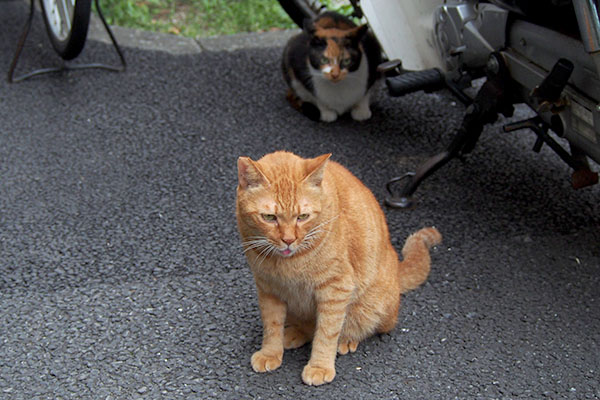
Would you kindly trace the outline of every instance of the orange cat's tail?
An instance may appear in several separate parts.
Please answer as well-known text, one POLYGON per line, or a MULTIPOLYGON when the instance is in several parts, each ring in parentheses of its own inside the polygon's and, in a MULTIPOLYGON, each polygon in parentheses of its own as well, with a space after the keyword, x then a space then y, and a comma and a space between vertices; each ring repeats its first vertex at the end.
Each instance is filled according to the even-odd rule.
POLYGON ((402 250, 403 260, 399 263, 400 273, 401 294, 414 289, 421 285, 427 278, 429 274, 431 261, 429 250, 431 247, 441 243, 442 237, 437 229, 433 227, 428 227, 420 230, 408 237, 402 250))

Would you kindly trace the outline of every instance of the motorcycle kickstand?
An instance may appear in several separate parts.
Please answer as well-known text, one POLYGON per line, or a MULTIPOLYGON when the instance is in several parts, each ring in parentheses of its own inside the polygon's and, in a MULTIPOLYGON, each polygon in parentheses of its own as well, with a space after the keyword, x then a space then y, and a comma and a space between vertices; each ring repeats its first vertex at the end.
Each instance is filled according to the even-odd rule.
POLYGON ((445 150, 431 157, 418 167, 416 172, 411 172, 399 177, 393 178, 387 182, 386 188, 390 194, 385 200, 385 204, 390 207, 404 209, 412 207, 413 203, 412 197, 422 181, 434 173, 452 159, 456 157, 460 158, 473 150, 483 130, 484 125, 496 121, 499 112, 508 117, 512 115, 514 109, 510 100, 509 81, 505 79, 506 71, 501 71, 487 80, 479 90, 473 102, 468 108, 461 124, 454 138, 445 150), (391 187, 394 183, 407 180, 398 195, 394 194, 391 187))

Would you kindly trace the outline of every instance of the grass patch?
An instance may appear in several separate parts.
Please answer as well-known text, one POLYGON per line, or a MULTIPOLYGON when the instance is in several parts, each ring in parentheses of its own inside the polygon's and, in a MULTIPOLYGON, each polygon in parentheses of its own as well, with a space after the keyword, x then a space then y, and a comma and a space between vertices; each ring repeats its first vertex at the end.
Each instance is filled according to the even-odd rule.
POLYGON ((201 37, 248 32, 295 28, 294 24, 281 7, 277 0, 102 0, 102 10, 109 24, 145 30, 168 33, 192 37, 201 37))
MULTIPOLYGON (((276 0, 101 0, 103 12, 109 24, 144 30, 167 33, 192 37, 202 37, 231 34, 243 32, 256 32, 272 30, 297 28, 276 0)), ((352 12, 352 7, 348 0, 320 0, 327 8, 348 15, 352 12)))

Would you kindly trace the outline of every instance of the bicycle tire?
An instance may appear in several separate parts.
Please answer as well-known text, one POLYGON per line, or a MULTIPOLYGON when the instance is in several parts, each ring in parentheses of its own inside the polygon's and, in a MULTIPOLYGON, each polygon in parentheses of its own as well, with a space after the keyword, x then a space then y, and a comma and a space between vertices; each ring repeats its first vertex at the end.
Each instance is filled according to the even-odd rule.
POLYGON ((303 28, 305 19, 313 19, 322 12, 326 10, 325 6, 321 5, 319 1, 315 0, 279 0, 280 5, 297 26, 303 28))
POLYGON ((83 49, 86 41, 89 24, 91 11, 91 4, 92 0, 40 0, 44 20, 49 38, 53 47, 58 55, 65 60, 70 60, 78 56, 83 49))

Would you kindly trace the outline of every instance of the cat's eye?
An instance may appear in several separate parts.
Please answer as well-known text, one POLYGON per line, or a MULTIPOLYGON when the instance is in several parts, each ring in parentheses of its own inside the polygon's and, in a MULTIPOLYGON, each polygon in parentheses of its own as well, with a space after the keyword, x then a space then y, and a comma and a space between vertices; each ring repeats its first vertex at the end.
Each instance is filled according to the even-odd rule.
POLYGON ((351 59, 343 59, 340 64, 342 68, 347 68, 351 65, 352 61, 351 59))
POLYGON ((270 222, 274 222, 278 219, 277 218, 275 215, 271 214, 262 214, 262 217, 265 221, 270 222))
POLYGON ((309 218, 309 214, 305 213, 303 214, 298 215, 297 219, 300 221, 303 221, 309 218))
POLYGON ((330 61, 329 60, 327 57, 321 57, 320 62, 323 65, 329 64, 330 61))

